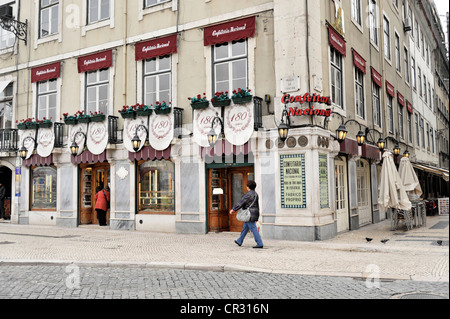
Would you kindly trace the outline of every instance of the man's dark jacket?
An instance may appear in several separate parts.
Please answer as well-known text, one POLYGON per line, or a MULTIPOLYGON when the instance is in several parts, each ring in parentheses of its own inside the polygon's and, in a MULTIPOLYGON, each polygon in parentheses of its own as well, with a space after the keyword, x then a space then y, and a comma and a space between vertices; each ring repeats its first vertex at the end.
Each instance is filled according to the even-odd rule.
POLYGON ((259 205, 258 201, 259 199, 258 194, 253 190, 249 190, 242 198, 232 209, 236 211, 240 210, 241 208, 246 209, 253 203, 254 204, 250 207, 251 217, 250 222, 254 222, 258 221, 260 213, 259 212, 259 205))

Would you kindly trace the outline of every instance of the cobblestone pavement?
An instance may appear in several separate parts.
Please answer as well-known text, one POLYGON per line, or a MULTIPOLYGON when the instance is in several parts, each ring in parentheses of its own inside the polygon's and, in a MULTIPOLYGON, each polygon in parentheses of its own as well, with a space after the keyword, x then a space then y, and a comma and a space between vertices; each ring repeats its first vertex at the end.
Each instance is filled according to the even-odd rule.
POLYGON ((412 293, 435 299, 444 298, 448 299, 449 282, 428 282, 395 280, 382 282, 359 280, 350 278, 261 273, 227 272, 215 272, 169 269, 150 269, 143 267, 87 267, 72 265, 27 265, 19 266, 3 264, 0 268, 0 299, 167 299, 316 299, 380 299, 399 298, 412 293))

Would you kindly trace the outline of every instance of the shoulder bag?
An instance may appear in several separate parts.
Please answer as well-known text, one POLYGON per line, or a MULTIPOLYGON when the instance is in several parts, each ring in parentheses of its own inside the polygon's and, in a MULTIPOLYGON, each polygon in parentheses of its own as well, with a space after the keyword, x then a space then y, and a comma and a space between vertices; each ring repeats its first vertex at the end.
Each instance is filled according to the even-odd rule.
POLYGON ((107 209, 110 209, 110 202, 108 200, 104 190, 103 191, 103 195, 104 193, 105 200, 107 204, 107 209))
POLYGON ((251 217, 250 207, 253 205, 256 200, 257 196, 256 194, 253 202, 252 202, 251 206, 250 204, 246 209, 241 209, 237 214, 236 218, 240 221, 246 222, 250 221, 251 217))

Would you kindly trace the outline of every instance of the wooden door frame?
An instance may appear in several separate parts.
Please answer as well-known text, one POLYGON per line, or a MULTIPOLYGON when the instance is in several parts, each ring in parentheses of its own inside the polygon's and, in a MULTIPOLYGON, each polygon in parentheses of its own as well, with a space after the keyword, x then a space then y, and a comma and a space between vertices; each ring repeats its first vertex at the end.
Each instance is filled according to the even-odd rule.
MULTIPOLYGON (((344 170, 343 182, 344 184, 344 197, 346 206, 345 211, 346 209, 347 225, 347 229, 341 232, 349 231, 351 227, 350 213, 349 204, 349 199, 348 178, 348 173, 347 160, 345 159, 336 159, 335 158, 334 163, 336 169, 336 162, 339 162, 339 165, 343 166, 344 170)), ((336 223, 337 223, 338 215, 336 202, 337 198, 335 198, 335 203, 334 203, 336 214, 336 223)), ((335 181, 336 179, 336 173, 335 175, 335 181)), ((337 229, 337 224, 336 226, 337 229)))

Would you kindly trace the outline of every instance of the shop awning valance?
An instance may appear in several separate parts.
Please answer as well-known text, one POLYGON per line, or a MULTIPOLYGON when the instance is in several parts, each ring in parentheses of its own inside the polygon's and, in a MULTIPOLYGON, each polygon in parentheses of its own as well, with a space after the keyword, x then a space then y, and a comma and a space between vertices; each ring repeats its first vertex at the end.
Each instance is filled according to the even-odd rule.
POLYGON ((150 59, 155 57, 167 55, 172 54, 177 52, 177 34, 171 35, 166 37, 155 39, 148 41, 137 43, 135 46, 135 60, 137 61, 145 59, 150 59))
POLYGON ((404 107, 405 105, 405 100, 403 95, 399 92, 397 92, 398 101, 400 105, 404 107))
POLYGON ((413 167, 427 172, 436 175, 441 176, 444 180, 448 182, 449 180, 449 171, 447 170, 435 167, 422 164, 412 163, 411 163, 413 167))
POLYGON ((329 43, 331 47, 332 47, 342 55, 345 57, 346 55, 346 42, 342 36, 329 25, 328 26, 329 43))
POLYGON ((236 41, 252 37, 254 36, 255 32, 256 21, 255 16, 250 17, 242 19, 221 24, 208 27, 204 29, 204 45, 207 46, 233 41, 236 41))
POLYGON ((78 58, 78 73, 93 71, 101 69, 108 68, 112 66, 112 50, 107 50, 109 51, 105 51, 78 58))
POLYGON ((55 63, 43 66, 36 67, 31 69, 31 81, 32 83, 45 81, 48 80, 58 78, 60 77, 61 62, 56 62, 58 63, 55 63))
POLYGON ((379 87, 382 87, 382 78, 381 74, 376 71, 373 67, 371 67, 372 79, 375 84, 379 87))
POLYGON ((360 70, 365 74, 366 74, 366 63, 365 59, 363 59, 354 49, 352 50, 353 54, 353 59, 355 67, 356 67, 360 70))
POLYGON ((98 155, 95 155, 90 152, 91 151, 85 150, 82 154, 74 157, 72 155, 71 158, 72 164, 76 165, 84 163, 88 163, 92 164, 97 163, 101 163, 106 161, 106 150, 102 153, 98 155))
POLYGON ((413 114, 413 107, 410 101, 407 101, 407 109, 410 114, 413 114))
POLYGON ((140 151, 136 152, 129 152, 129 160, 131 161, 138 160, 136 161, 145 160, 157 160, 166 159, 166 160, 170 159, 171 155, 171 146, 170 146, 166 149, 162 151, 158 151, 156 150, 151 146, 144 146, 140 151))
POLYGON ((384 82, 386 83, 386 90, 389 95, 393 98, 395 98, 395 90, 394 86, 392 86, 388 81, 384 82))
POLYGON ((213 148, 207 147, 209 148, 200 147, 200 152, 203 159, 206 156, 211 156, 209 157, 226 155, 226 156, 243 154, 244 155, 248 155, 252 151, 251 144, 251 139, 243 145, 237 146, 232 144, 226 140, 220 140, 215 144, 213 148))
POLYGON ((22 164, 27 167, 36 166, 49 166, 53 164, 53 154, 47 157, 43 157, 37 154, 33 154, 29 159, 23 160, 22 164))

